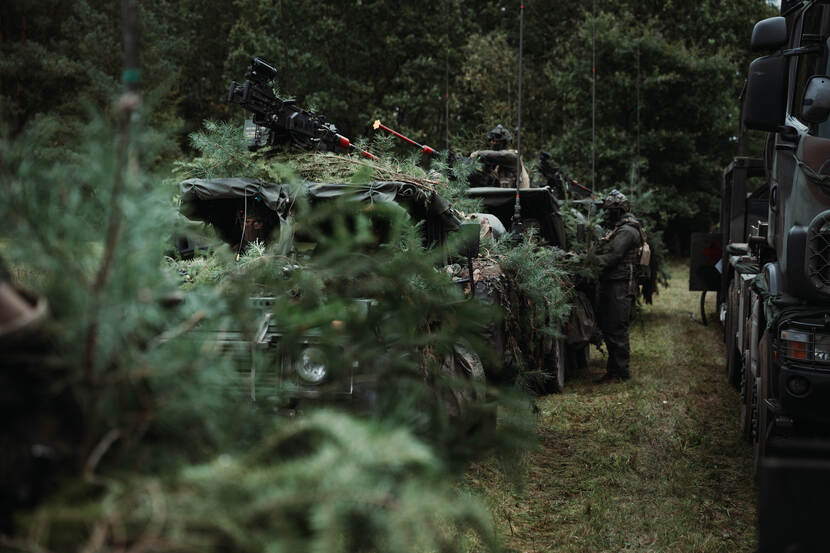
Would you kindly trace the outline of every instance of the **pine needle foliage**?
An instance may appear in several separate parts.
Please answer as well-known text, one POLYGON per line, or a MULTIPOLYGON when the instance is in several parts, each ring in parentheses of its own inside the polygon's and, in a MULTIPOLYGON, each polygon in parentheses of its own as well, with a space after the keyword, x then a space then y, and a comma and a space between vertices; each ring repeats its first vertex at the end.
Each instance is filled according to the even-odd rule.
POLYGON ((567 321, 570 311, 569 299, 572 286, 570 282, 571 275, 563 263, 565 252, 558 248, 548 247, 538 247, 533 233, 527 233, 519 243, 505 251, 500 263, 505 272, 515 279, 522 293, 536 306, 544 306, 536 309, 531 320, 527 321, 543 333, 552 337, 560 337, 560 330, 567 321))
POLYGON ((506 238, 487 249, 487 263, 497 263, 500 268, 501 276, 487 286, 496 286, 498 301, 504 314, 505 347, 512 361, 512 370, 505 372, 501 378, 508 378, 517 388, 531 392, 546 388, 543 382, 549 378, 553 362, 549 354, 553 340, 561 340, 571 311, 574 274, 565 259, 565 252, 555 247, 544 247, 539 245, 534 232, 530 231, 517 240, 506 238))
MULTIPOLYGON (((460 373, 453 361, 460 346, 486 357, 480 327, 497 315, 489 306, 467 299, 438 266, 449 250, 424 250, 417 229, 401 210, 380 204, 367 207, 347 200, 313 209, 300 200, 285 232, 312 238, 313 253, 273 251, 254 243, 237 263, 228 247, 218 248, 199 270, 164 258, 177 212, 159 178, 141 170, 152 161, 152 150, 135 151, 132 145, 142 143, 141 120, 114 128, 95 118, 71 155, 51 155, 48 120, 14 141, 2 140, 2 254, 16 274, 35 275, 27 284, 48 299, 53 309, 48 331, 53 347, 28 360, 27 371, 59 363, 68 375, 60 387, 71 392, 80 406, 83 440, 74 447, 59 492, 32 513, 17 513, 15 534, 1 539, 10 550, 109 551, 461 551, 470 532, 491 551, 499 549, 490 518, 475 499, 461 495, 455 484, 467 463, 495 453, 513 466, 532 441, 528 401, 460 373), (335 377, 356 371, 370 382, 366 415, 340 410, 315 414, 315 404, 305 405, 299 418, 278 417, 283 391, 249 396, 251 382, 267 391, 266 373, 241 373, 236 359, 215 346, 216 331, 233 330, 253 339, 262 313, 248 298, 265 294, 274 299, 269 313, 284 334, 274 355, 295 360, 311 335, 335 377), (498 411, 499 426, 485 423, 498 411), (38 156, 60 161, 38 163, 38 156), (379 241, 378 224, 387 238, 379 241)), ((231 150, 219 148, 187 168, 218 176, 249 166, 231 150)), ((254 161, 265 175, 288 174, 284 167, 262 158, 254 161)), ((253 355, 251 366, 268 363, 267 355, 253 355)))
POLYGON ((172 477, 134 476, 106 487, 101 498, 73 497, 74 510, 58 506, 44 508, 32 517, 33 542, 47 544, 54 550, 139 551, 175 552, 188 551, 219 552, 338 552, 387 551, 393 552, 462 551, 470 531, 489 552, 499 549, 488 510, 469 496, 458 494, 432 449, 398 426, 357 420, 340 412, 317 412, 280 428, 244 455, 221 455, 209 462, 186 467, 172 477), (86 533, 78 533, 81 520, 90 526, 86 533))
MULTIPOLYGON (((121 149, 122 131, 95 117, 80 138, 76 152, 54 152, 50 147, 50 126, 47 119, 16 140, 2 142, 3 171, 2 239, 4 257, 11 266, 25 268, 24 274, 35 275, 30 282, 22 282, 47 298, 52 309, 48 331, 52 349, 35 360, 33 370, 47 370, 49 366, 67 367, 67 379, 54 385, 72 390, 83 412, 84 440, 77 448, 77 462, 83 462, 110 431, 120 435, 124 459, 132 457, 129 465, 137 470, 232 446, 239 436, 235 429, 219 424, 220 416, 244 426, 257 420, 245 418, 254 411, 231 403, 227 393, 227 363, 200 355, 202 344, 173 341, 204 318, 226 312, 231 308, 209 289, 188 297, 178 305, 169 307, 179 284, 162 269, 161 261, 169 243, 176 213, 165 193, 153 186, 153 177, 137 169, 142 157, 121 149), (157 455, 139 455, 146 434, 168 445, 157 455)), ((152 159, 153 152, 145 141, 144 159, 152 159)))
POLYGON ((376 181, 397 181, 415 184, 426 189, 434 189, 463 213, 471 213, 478 210, 480 201, 465 198, 463 192, 467 187, 469 175, 476 169, 476 165, 456 158, 444 152, 433 159, 425 159, 417 149, 404 159, 395 155, 395 144, 392 136, 375 134, 370 141, 356 142, 356 149, 366 150, 377 156, 378 160, 372 160, 356 155, 343 155, 324 152, 311 152, 300 149, 250 151, 238 125, 207 120, 201 130, 190 135, 190 143, 198 155, 190 159, 175 162, 176 174, 184 178, 203 178, 243 176, 279 183, 291 182, 295 177, 314 182, 349 182, 360 184, 376 181))

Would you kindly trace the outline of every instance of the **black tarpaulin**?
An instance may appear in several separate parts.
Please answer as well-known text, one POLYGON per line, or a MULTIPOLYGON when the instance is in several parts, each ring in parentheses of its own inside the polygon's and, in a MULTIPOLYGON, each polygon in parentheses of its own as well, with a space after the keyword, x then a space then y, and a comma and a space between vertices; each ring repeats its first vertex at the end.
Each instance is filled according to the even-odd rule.
MULTIPOLYGON (((286 186, 278 184, 268 183, 256 179, 246 178, 234 178, 200 179, 195 178, 182 181, 179 186, 181 203, 183 207, 203 201, 222 200, 250 199, 261 203, 284 219, 291 202, 291 197, 286 186)), ((185 215, 189 216, 187 209, 181 210, 185 215)))
MULTIPOLYGON (((559 207, 553 192, 547 187, 537 188, 519 189, 522 220, 530 219, 535 220, 539 223, 542 236, 550 244, 566 249, 566 240, 564 226, 559 211, 559 207)), ((510 229, 514 210, 516 194, 516 188, 482 187, 467 189, 465 193, 468 197, 480 199, 485 212, 496 215, 506 228, 510 229)))
POLYGON ((311 205, 320 202, 345 199, 368 203, 377 202, 398 204, 405 208, 414 222, 425 222, 425 241, 430 244, 443 243, 447 233, 458 229, 462 222, 449 203, 432 190, 410 183, 395 181, 381 181, 362 184, 340 183, 318 183, 308 182, 292 187, 285 185, 269 183, 249 178, 223 178, 219 179, 188 179, 180 183, 181 212, 190 219, 202 221, 213 225, 225 241, 234 244, 240 241, 243 218, 255 218, 270 231, 289 217, 298 193, 304 195, 311 205))

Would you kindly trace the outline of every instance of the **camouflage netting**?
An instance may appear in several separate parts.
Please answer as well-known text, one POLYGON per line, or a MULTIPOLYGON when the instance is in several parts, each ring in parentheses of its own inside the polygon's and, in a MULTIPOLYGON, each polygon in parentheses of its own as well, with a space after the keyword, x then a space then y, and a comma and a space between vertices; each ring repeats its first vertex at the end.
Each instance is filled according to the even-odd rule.
POLYGON ((305 180, 319 182, 368 182, 373 180, 406 182, 430 190, 434 190, 441 185, 442 177, 436 173, 431 174, 415 164, 404 164, 391 159, 373 160, 324 152, 316 152, 292 157, 287 163, 305 180))
MULTIPOLYGON (((473 260, 473 277, 475 284, 476 296, 500 306, 503 314, 500 328, 488 329, 489 341, 495 349, 502 351, 501 371, 495 374, 490 371, 489 375, 505 381, 515 381, 517 385, 538 388, 537 384, 550 372, 550 356, 553 340, 560 337, 570 311, 569 298, 571 287, 562 272, 550 270, 551 284, 560 291, 553 297, 540 297, 543 291, 534 289, 528 276, 529 269, 541 267, 533 259, 525 258, 526 266, 517 265, 508 255, 486 255, 473 260)), ((469 273, 467 269, 460 269, 457 275, 467 279, 469 273)))
POLYGON ((321 182, 340 182, 367 183, 373 181, 396 181, 410 184, 429 191, 434 191, 452 203, 455 208, 466 213, 479 212, 480 201, 465 198, 463 192, 467 187, 467 178, 475 166, 456 162, 451 168, 458 179, 451 181, 446 176, 449 165, 446 160, 434 158, 426 162, 418 155, 403 161, 387 156, 374 160, 352 156, 339 155, 325 152, 315 152, 292 156, 284 161, 300 176, 306 181, 321 182))

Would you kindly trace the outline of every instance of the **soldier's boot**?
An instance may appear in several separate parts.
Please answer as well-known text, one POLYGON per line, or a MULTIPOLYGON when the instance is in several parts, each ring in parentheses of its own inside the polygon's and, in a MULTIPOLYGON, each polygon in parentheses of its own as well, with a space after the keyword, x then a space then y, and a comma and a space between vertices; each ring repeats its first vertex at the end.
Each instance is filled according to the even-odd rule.
POLYGON ((620 382, 621 378, 615 374, 606 372, 603 376, 599 378, 594 381, 596 383, 613 383, 620 382))
POLYGON ((609 353, 608 371, 621 380, 626 380, 630 379, 630 371, 629 367, 630 349, 625 345, 621 346, 615 345, 613 348, 610 344, 608 345, 609 353))

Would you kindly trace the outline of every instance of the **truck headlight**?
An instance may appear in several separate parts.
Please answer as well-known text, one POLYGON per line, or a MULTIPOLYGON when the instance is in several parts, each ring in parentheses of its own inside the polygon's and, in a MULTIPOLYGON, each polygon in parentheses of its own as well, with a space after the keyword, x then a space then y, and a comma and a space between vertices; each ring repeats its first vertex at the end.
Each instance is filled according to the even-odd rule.
POLYGON ((782 329, 780 336, 783 348, 783 355, 788 358, 803 360, 808 360, 808 351, 810 343, 810 333, 791 329, 782 329))
POLYGON ((296 371, 299 377, 305 382, 309 384, 319 384, 326 378, 327 370, 323 362, 324 357, 320 349, 312 347, 304 349, 296 365, 296 371))
POLYGON ((782 347, 784 357, 797 360, 824 362, 830 362, 830 335, 817 333, 809 330, 798 330, 790 328, 785 328, 780 331, 780 336, 782 347))

